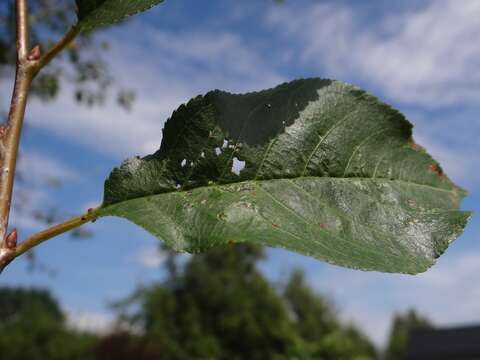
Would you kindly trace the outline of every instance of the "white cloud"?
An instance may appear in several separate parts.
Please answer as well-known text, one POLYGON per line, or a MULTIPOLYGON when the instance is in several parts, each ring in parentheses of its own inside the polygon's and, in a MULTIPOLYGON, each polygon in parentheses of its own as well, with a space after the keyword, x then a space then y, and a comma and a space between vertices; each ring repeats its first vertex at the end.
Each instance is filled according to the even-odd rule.
POLYGON ((236 34, 227 32, 214 33, 205 31, 169 32, 163 31, 133 22, 116 32, 110 33, 107 39, 113 48, 105 55, 109 60, 111 70, 119 84, 133 89, 137 95, 137 99, 131 112, 125 112, 113 101, 107 101, 104 106, 91 108, 79 107, 72 98, 71 88, 66 84, 57 101, 53 103, 31 102, 27 116, 28 121, 35 126, 51 129, 61 136, 69 138, 74 142, 84 144, 103 153, 111 154, 119 158, 150 153, 158 149, 161 139, 163 123, 177 107, 192 97, 216 88, 221 88, 231 91, 241 91, 254 90, 275 85, 284 80, 271 70, 260 56, 236 34), (142 32, 141 42, 134 34, 142 32))
POLYGON ((21 181, 16 181, 14 197, 13 198, 14 204, 11 215, 11 225, 21 228, 23 230, 38 230, 45 227, 45 222, 33 215, 36 209, 47 211, 52 205, 51 193, 52 187, 56 187, 60 185, 64 182, 74 182, 80 179, 80 175, 67 165, 55 158, 40 152, 36 149, 28 149, 22 153, 19 158, 17 174, 19 174, 21 181))
POLYGON ((146 247, 141 249, 138 254, 136 259, 139 264, 147 268, 154 269, 158 268, 165 262, 167 258, 166 254, 159 250, 158 245, 153 247, 146 247))
MULTIPOLYGON (((140 265, 145 268, 150 269, 157 269, 164 265, 167 259, 167 253, 161 249, 159 247, 158 239, 153 238, 153 245, 140 248, 138 252, 131 259, 131 256, 128 260, 129 262, 133 262, 140 265)), ((177 262, 177 265, 182 266, 191 258, 191 254, 185 253, 175 253, 175 258, 177 262)))
POLYGON ((37 231, 45 227, 45 223, 35 218, 29 213, 22 211, 18 211, 17 209, 13 208, 11 212, 11 219, 10 224, 12 228, 17 228, 22 230, 37 231))
POLYGON ((116 324, 115 319, 112 315, 105 313, 101 312, 81 311, 67 311, 67 326, 75 330, 83 332, 105 335, 113 331, 116 324))
POLYGON ((271 25, 300 45, 299 56, 293 60, 319 65, 328 71, 328 75, 338 76, 342 78, 354 76, 371 82, 381 87, 390 96, 398 101, 432 107, 462 103, 477 103, 480 95, 480 51, 477 40, 480 36, 480 23, 477 18, 480 11, 480 2, 476 0, 465 0, 460 3, 454 0, 437 0, 428 2, 424 8, 387 16, 378 25, 371 18, 366 19, 351 7, 335 4, 319 4, 312 6, 279 7, 273 10, 268 19, 271 25))
POLYGON ((74 181, 80 178, 79 174, 74 171, 71 167, 48 155, 40 153, 36 150, 32 149, 28 149, 21 153, 19 158, 18 167, 19 172, 29 181, 36 183, 51 182, 55 179, 62 181, 74 181))

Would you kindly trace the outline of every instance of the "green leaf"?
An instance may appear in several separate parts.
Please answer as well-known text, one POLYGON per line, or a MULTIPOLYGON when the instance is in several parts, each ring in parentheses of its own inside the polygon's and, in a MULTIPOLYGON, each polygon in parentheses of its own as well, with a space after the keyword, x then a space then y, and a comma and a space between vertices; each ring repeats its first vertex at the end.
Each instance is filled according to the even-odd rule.
POLYGON ((147 10, 164 1, 162 0, 76 0, 76 3, 78 11, 78 23, 81 28, 85 30, 91 30, 97 27, 111 24, 121 20, 127 17, 147 10))
POLYGON ((123 217, 141 226, 178 251, 198 252, 214 246, 235 242, 249 242, 288 249, 342 266, 388 272, 417 273, 427 270, 455 238, 462 233, 470 214, 459 210, 459 203, 465 193, 450 181, 437 163, 412 139, 412 125, 397 111, 356 87, 336 81, 316 79, 306 79, 284 84, 269 90, 241 95, 231 94, 217 90, 195 98, 175 111, 165 125, 161 147, 154 155, 130 159, 112 172, 105 185, 104 203, 99 216, 113 215, 123 217))

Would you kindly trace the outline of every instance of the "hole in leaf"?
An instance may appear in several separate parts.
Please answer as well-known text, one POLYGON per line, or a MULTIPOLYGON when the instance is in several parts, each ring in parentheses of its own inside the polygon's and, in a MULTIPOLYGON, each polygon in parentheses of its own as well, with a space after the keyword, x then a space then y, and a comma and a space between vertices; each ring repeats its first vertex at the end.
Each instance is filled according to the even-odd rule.
POLYGON ((242 161, 235 157, 233 158, 232 171, 234 174, 239 175, 241 171, 245 168, 245 161, 242 161))

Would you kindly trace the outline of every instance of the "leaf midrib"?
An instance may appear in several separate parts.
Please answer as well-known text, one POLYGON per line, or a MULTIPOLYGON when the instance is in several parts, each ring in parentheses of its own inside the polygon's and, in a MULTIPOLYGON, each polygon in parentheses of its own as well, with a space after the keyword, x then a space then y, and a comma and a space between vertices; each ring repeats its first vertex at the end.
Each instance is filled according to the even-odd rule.
POLYGON ((399 179, 393 179, 370 177, 330 177, 308 176, 304 177, 300 176, 301 177, 267 179, 259 180, 253 179, 237 182, 230 182, 230 183, 206 185, 193 188, 186 190, 161 192, 154 194, 149 194, 131 198, 105 205, 102 205, 100 209, 105 209, 112 206, 129 201, 161 195, 170 194, 178 194, 201 189, 235 185, 240 184, 254 183, 272 181, 307 179, 313 179, 328 180, 335 179, 343 181, 349 181, 347 180, 356 181, 354 180, 366 181, 392 183, 399 183, 411 186, 423 187, 433 191, 437 191, 454 194, 460 197, 463 191, 457 187, 453 187, 451 190, 435 187, 430 185, 407 181, 399 179))

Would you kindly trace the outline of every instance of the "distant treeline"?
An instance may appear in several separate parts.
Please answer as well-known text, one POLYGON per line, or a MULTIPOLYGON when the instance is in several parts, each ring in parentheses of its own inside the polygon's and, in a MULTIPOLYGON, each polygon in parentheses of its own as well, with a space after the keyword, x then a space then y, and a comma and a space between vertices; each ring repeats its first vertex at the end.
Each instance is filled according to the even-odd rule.
POLYGON ((310 288, 300 271, 293 272, 287 282, 280 288, 269 282, 257 268, 257 262, 264 257, 263 248, 242 245, 215 249, 204 254, 192 256, 185 264, 179 266, 175 254, 167 251, 167 259, 164 265, 167 272, 167 278, 160 283, 138 290, 127 299, 116 304, 119 327, 107 336, 80 333, 68 327, 58 304, 46 290, 0 288, 0 356, 2 360, 33 360, 136 359, 250 359, 353 359, 357 360, 378 359, 397 360, 404 359, 409 330, 413 327, 430 327, 429 323, 411 311, 395 317, 387 349, 382 355, 358 327, 340 322, 333 303, 310 288))

